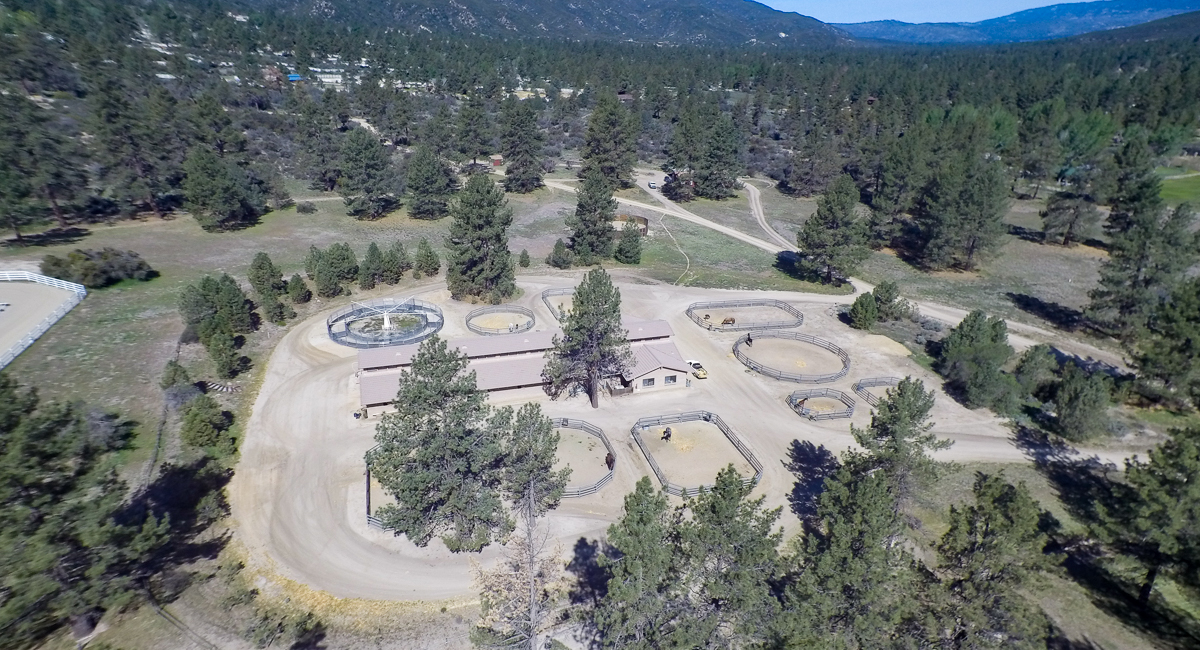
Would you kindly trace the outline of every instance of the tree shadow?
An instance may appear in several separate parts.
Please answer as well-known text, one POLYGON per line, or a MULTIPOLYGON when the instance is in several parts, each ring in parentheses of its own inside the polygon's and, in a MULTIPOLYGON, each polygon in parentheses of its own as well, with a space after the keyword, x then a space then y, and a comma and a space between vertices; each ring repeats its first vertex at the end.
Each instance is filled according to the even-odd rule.
POLYGON ((574 576, 573 583, 569 589, 570 602, 574 605, 593 606, 599 603, 606 595, 608 582, 611 577, 610 571, 598 563, 600 555, 616 555, 616 550, 597 540, 590 540, 582 536, 576 541, 573 551, 573 556, 567 567, 567 571, 574 576))
POLYGON ((91 235, 91 231, 80 227, 69 227, 65 229, 56 228, 39 233, 23 235, 19 242, 14 238, 8 238, 3 241, 8 248, 27 247, 43 247, 74 244, 79 242, 91 235))
POLYGON ((302 634, 289 648, 291 650, 325 650, 329 647, 323 644, 327 636, 326 628, 323 624, 318 622, 312 629, 302 634))
MULTIPOLYGON (((1122 471, 1115 464, 1102 462, 1097 456, 1085 456, 1064 440, 1045 432, 1027 427, 1019 427, 1014 435, 1014 442, 1033 462, 1040 473, 1046 477, 1069 515, 1089 532, 1069 536, 1055 530, 1055 544, 1065 556, 1063 565, 1068 575, 1088 592, 1090 600, 1100 609, 1121 622, 1173 648, 1196 648, 1200 642, 1200 631, 1194 622, 1153 600, 1148 608, 1138 603, 1139 585, 1136 581, 1114 574, 1107 559, 1110 552, 1096 543, 1092 531, 1102 529, 1109 519, 1120 521, 1131 516, 1131 489, 1121 481, 1122 471)), ((1115 547, 1115 551, 1135 557, 1137 553, 1133 548, 1115 547)), ((1086 645, 1067 645, 1058 647, 1091 647, 1086 645)))
POLYGON ((1015 225, 1009 225, 1009 232, 1010 234, 1026 241, 1042 244, 1046 242, 1045 234, 1043 231, 1031 229, 1015 225))
POLYGON ((797 479, 789 496, 792 511, 806 526, 816 518, 819 498, 824 488, 825 479, 837 471, 841 465, 836 455, 822 445, 818 447, 809 441, 793 440, 789 448, 788 460, 783 464, 797 479))
POLYGON ((1031 295, 1008 292, 1005 295, 1018 309, 1049 322, 1059 329, 1069 332, 1076 332, 1085 324, 1084 315, 1080 310, 1063 306, 1057 303, 1046 301, 1031 295))

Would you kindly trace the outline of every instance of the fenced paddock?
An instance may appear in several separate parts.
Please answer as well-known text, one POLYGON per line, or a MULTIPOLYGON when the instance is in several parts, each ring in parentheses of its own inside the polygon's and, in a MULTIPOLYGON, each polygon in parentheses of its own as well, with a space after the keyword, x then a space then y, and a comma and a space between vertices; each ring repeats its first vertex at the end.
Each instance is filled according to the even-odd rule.
POLYGON ((878 406, 880 397, 872 393, 867 389, 881 386, 892 387, 897 386, 902 379, 894 377, 877 377, 862 379, 852 385, 856 394, 873 407, 878 406))
POLYGON ((0 303, 9 303, 0 313, 0 369, 4 368, 86 297, 87 289, 82 285, 26 271, 0 271, 0 303))
POLYGON ((705 411, 694 411, 677 414, 640 418, 631 429, 631 435, 648 462, 664 490, 670 494, 685 498, 697 496, 701 489, 712 489, 713 483, 692 487, 687 487, 671 482, 654 457, 642 435, 653 427, 697 421, 708 423, 716 427, 733 446, 754 472, 752 476, 742 478, 743 483, 749 485, 756 484, 761 478, 763 467, 755 456, 732 430, 718 415, 705 411))
MULTIPOLYGON (((600 440, 607 453, 617 457, 615 451, 607 437, 601 429, 585 421, 566 418, 551 418, 554 426, 561 429, 571 429, 581 431, 600 440)), ((593 495, 613 480, 615 469, 615 462, 613 469, 609 469, 599 480, 583 485, 568 484, 563 493, 563 498, 576 498, 593 495)))
POLYGON ((342 345, 359 349, 409 344, 423 341, 439 331, 445 323, 441 309, 435 305, 412 298, 402 300, 392 299, 382 299, 365 302, 356 302, 331 314, 327 319, 327 331, 331 340, 342 345), (379 328, 374 327, 376 318, 382 322, 379 328), (399 321, 399 325, 392 325, 392 319, 399 321))
POLYGON ((541 294, 541 300, 552 315, 557 320, 561 323, 565 315, 559 311, 558 307, 551 302, 550 298, 557 296, 573 295, 575 291, 575 287, 561 287, 557 288, 552 288, 544 290, 541 294))
POLYGON ((778 300, 764 299, 756 300, 717 301, 692 303, 686 310, 686 315, 698 325, 711 331, 752 331, 800 327, 804 321, 804 314, 790 304, 778 300), (757 308, 769 310, 773 309, 782 312, 781 318, 753 321, 741 321, 728 325, 720 325, 724 313, 757 308), (704 318, 707 312, 718 312, 718 318, 704 318))
POLYGON ((821 384, 836 381, 848 374, 851 364, 850 356, 844 350, 832 343, 820 338, 796 332, 772 331, 759 332, 755 331, 742 336, 734 343, 733 350, 735 357, 750 369, 761 374, 775 379, 800 383, 810 383, 821 384), (809 374, 792 373, 768 366, 751 358, 744 349, 749 341, 777 339, 791 340, 815 346, 831 353, 839 359, 842 366, 839 371, 831 373, 809 374))
POLYGON ((788 396, 787 401, 790 407, 800 415, 811 420, 817 421, 841 418, 849 418, 853 416, 856 404, 855 400, 847 394, 838 390, 827 388, 820 388, 795 391, 788 396), (843 405, 843 408, 828 410, 810 406, 807 400, 820 399, 835 400, 843 405))
POLYGON ((465 318, 467 328, 474 333, 484 335, 496 335, 527 332, 535 326, 536 320, 533 310, 517 305, 493 305, 471 311, 465 318), (489 316, 493 320, 503 320, 501 314, 518 316, 516 319, 509 319, 509 325, 503 327, 489 326, 499 324, 487 322, 489 316))

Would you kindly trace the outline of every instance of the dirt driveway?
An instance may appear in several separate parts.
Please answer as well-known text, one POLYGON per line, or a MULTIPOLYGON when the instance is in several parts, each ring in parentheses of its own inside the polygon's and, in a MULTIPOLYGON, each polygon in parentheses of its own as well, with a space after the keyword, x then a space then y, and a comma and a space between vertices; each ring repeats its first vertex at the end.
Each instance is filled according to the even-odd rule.
MULTIPOLYGON (((438 540, 422 550, 404 539, 368 527, 365 520, 363 454, 372 446, 375 417, 361 422, 351 416, 357 405, 354 352, 328 341, 321 316, 294 327, 272 353, 248 426, 239 466, 229 490, 234 520, 252 564, 339 597, 397 600, 428 600, 473 598, 468 561, 493 562, 495 548, 478 555, 448 553, 438 540)), ((604 399, 596 411, 582 397, 554 402, 535 390, 504 398, 506 404, 538 399, 549 416, 583 418, 605 430, 617 453, 615 480, 591 497, 565 500, 547 522, 566 550, 581 536, 598 537, 620 513, 622 498, 642 476, 653 475, 628 432, 638 417, 696 410, 713 411, 727 422, 765 466, 756 494, 766 495, 768 507, 784 506, 786 528, 794 532, 797 522, 786 506, 795 477, 784 467, 793 441, 809 441, 839 453, 854 444, 846 419, 816 423, 799 418, 783 399, 800 385, 756 376, 733 357, 731 348, 738 335, 705 331, 683 314, 690 302, 755 296, 787 300, 807 316, 799 331, 824 337, 846 350, 853 359, 850 374, 829 386, 850 393, 852 382, 863 377, 914 375, 933 388, 941 382, 904 355, 837 321, 829 312, 831 297, 771 292, 722 291, 620 281, 625 317, 669 320, 682 355, 702 362, 711 374, 708 380, 691 379, 689 388, 604 399)), ((1026 462, 1025 455, 1011 443, 1009 430, 987 411, 969 411, 940 393, 934 412, 935 432, 957 443, 940 457, 958 461, 1026 462)), ((573 284, 562 277, 519 277, 524 294, 518 303, 536 311, 538 331, 556 324, 539 298, 542 289, 573 284)), ((419 297, 443 305, 446 315, 445 337, 466 336, 463 318, 472 306, 449 302, 443 284, 434 280, 419 297)), ((861 427, 869 423, 869 408, 861 402, 852 422, 861 427)), ((1108 453, 1102 459, 1118 461, 1123 454, 1108 453)))

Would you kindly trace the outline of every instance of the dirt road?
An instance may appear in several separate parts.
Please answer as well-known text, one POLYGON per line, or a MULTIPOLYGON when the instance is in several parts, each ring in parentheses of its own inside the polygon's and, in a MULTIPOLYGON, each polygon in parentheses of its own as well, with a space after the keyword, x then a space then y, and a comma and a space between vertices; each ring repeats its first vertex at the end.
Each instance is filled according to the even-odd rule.
MULTIPOLYGON (((365 523, 363 454, 372 446, 375 417, 363 422, 351 417, 357 403, 354 352, 328 341, 321 315, 298 325, 283 338, 268 361, 264 381, 250 418, 238 468, 229 490, 234 522, 251 564, 337 596, 395 600, 473 599, 469 560, 491 563, 496 556, 495 548, 478 555, 448 553, 438 540, 422 550, 403 539, 368 527, 365 523)), ((591 498, 565 500, 547 521, 564 549, 570 549, 580 536, 599 537, 620 512, 622 498, 641 477, 653 474, 628 432, 638 417, 703 409, 720 414, 766 467, 756 492, 765 495, 769 506, 785 506, 795 478, 785 467, 794 441, 808 441, 839 453, 854 443, 846 420, 815 423, 797 417, 783 400, 798 385, 771 380, 749 372, 730 354, 735 335, 701 330, 683 314, 690 302, 754 296, 788 300, 807 314, 802 331, 826 337, 852 354, 851 374, 831 386, 847 391, 856 378, 915 375, 932 387, 941 382, 892 347, 879 345, 871 336, 848 328, 827 313, 828 297, 781 292, 723 291, 637 283, 620 283, 627 317, 667 319, 675 330, 677 345, 686 358, 700 359, 711 373, 708 380, 689 379, 691 386, 602 400, 601 409, 592 410, 584 397, 552 402, 537 390, 504 398, 509 403, 539 400, 548 416, 582 418, 604 429, 618 455, 615 480, 591 498)), ((957 441, 942 457, 958 461, 1025 462, 1025 455, 1013 445, 1005 425, 986 411, 969 411, 940 393, 934 413, 936 434, 957 441)), ((447 324, 444 337, 466 335, 463 318, 471 306, 450 302, 439 279, 410 294, 443 305, 447 324)), ((555 326, 539 296, 544 288, 567 286, 570 280, 559 277, 519 277, 524 294, 519 304, 536 311, 539 330, 555 326)), ((869 409, 861 404, 852 422, 861 427, 869 422, 869 409)), ((1110 452, 1098 455, 1105 461, 1119 462, 1124 454, 1110 452)), ((797 522, 789 513, 783 522, 793 531, 797 522)))

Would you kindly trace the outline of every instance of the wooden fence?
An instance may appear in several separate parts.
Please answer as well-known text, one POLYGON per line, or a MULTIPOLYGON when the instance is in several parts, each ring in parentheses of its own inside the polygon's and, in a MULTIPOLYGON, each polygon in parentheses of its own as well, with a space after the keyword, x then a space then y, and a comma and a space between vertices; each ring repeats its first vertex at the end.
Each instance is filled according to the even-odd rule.
POLYGON ((756 472, 752 477, 743 477, 742 482, 749 485, 757 483, 761 478, 763 467, 755 456, 725 422, 718 415, 705 411, 694 411, 677 414, 640 418, 631 429, 631 435, 648 462, 664 490, 670 494, 685 498, 697 496, 701 489, 711 489, 714 485, 706 484, 696 487, 684 487, 670 481, 661 469, 641 437, 641 432, 649 427, 693 421, 704 421, 715 425, 746 460, 756 472))
POLYGON ((712 331, 746 331, 793 328, 801 326, 804 321, 804 315, 792 305, 783 301, 767 299, 700 302, 689 305, 685 314, 698 325, 712 331), (746 322, 729 325, 723 325, 705 319, 697 313, 706 310, 746 308, 747 307, 770 307, 778 309, 792 316, 792 318, 775 321, 746 322))
POLYGON ((735 357, 745 365, 756 372, 775 379, 800 383, 829 383, 842 378, 849 372, 851 363, 849 355, 839 347, 832 343, 816 337, 796 332, 766 331, 768 332, 752 332, 742 336, 734 343, 733 350, 735 357), (746 355, 742 348, 750 339, 782 339, 795 340, 820 347, 838 356, 844 366, 838 372, 816 375, 789 373, 758 362, 746 355))
POLYGON ((498 335, 527 332, 535 326, 536 320, 533 311, 525 307, 517 305, 492 305, 473 310, 466 317, 466 325, 469 330, 477 334, 486 335, 498 335), (495 313, 512 313, 519 314, 528 318, 525 322, 510 328, 490 328, 477 325, 472 320, 478 317, 495 313))
POLYGON ((817 421, 841 418, 849 418, 853 416, 856 404, 855 400, 847 394, 839 390, 827 388, 797 390, 788 396, 787 401, 790 407, 800 415, 811 420, 817 421), (807 406, 807 401, 811 398, 827 398, 836 400, 842 403, 845 408, 830 411, 814 409, 807 406))
POLYGON ((899 384, 902 379, 894 377, 878 377, 872 378, 862 379, 854 383, 852 387, 856 394, 862 398, 873 407, 878 406, 880 398, 866 389, 873 387, 884 386, 892 387, 899 384))

